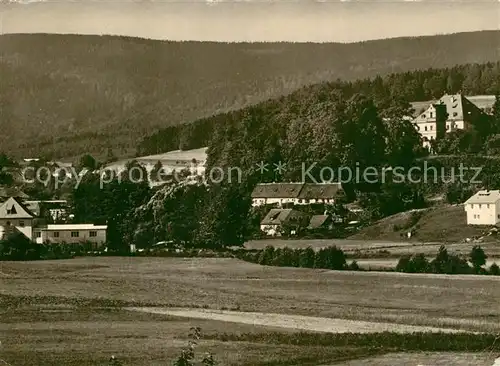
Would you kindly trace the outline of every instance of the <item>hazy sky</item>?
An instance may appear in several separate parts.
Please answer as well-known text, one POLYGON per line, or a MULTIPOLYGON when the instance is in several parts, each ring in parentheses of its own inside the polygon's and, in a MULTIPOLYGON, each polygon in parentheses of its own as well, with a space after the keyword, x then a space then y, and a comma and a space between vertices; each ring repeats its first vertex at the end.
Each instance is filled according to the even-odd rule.
POLYGON ((34 32, 55 33, 114 34, 144 37, 157 39, 235 41, 332 41, 347 42, 390 37, 424 35, 488 29, 500 29, 500 0, 439 1, 435 0, 419 1, 320 1, 308 0, 267 2, 254 0, 242 1, 115 1, 25 1, 21 4, 15 0, 0 0, 1 33, 30 33, 34 32))

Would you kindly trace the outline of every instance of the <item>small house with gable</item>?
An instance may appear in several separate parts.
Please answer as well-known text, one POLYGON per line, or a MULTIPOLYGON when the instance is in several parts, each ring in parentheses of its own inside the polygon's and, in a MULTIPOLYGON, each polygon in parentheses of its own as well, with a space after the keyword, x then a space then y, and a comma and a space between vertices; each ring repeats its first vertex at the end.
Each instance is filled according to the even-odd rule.
POLYGON ((301 229, 307 226, 309 222, 309 216, 302 212, 292 209, 271 209, 261 222, 260 224, 260 228, 262 232, 269 236, 281 236, 285 230, 288 234, 294 235, 301 229))
POLYGON ((465 202, 464 206, 467 216, 467 225, 496 225, 500 220, 500 190, 480 190, 465 202))

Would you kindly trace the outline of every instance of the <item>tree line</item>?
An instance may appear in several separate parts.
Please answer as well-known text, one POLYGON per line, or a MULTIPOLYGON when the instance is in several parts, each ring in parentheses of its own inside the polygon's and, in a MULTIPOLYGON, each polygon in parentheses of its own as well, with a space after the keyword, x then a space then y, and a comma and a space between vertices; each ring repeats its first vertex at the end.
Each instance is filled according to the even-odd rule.
MULTIPOLYGON (((250 262, 270 266, 310 268, 337 270, 362 270, 355 260, 348 263, 348 256, 339 248, 332 246, 320 249, 316 251, 310 247, 302 249, 282 248, 275 248, 269 245, 265 249, 252 251, 240 250, 236 252, 236 257, 250 262)), ((480 246, 475 245, 466 257, 449 252, 445 247, 441 246, 433 259, 429 261, 424 254, 417 254, 401 257, 397 265, 392 271, 411 273, 459 274, 486 274, 498 276, 500 272, 499 266, 494 262, 488 269, 484 268, 488 257, 480 246)))
MULTIPOLYGON (((500 90, 500 62, 493 63, 461 65, 447 68, 420 70, 398 73, 353 81, 338 80, 304 87, 284 97, 259 103, 256 107, 267 111, 272 104, 289 105, 291 109, 305 109, 312 103, 316 104, 328 98, 333 91, 340 90, 346 98, 358 94, 363 94, 373 99, 377 107, 383 111, 390 111, 393 100, 414 101, 427 101, 439 98, 444 94, 462 93, 466 95, 491 94, 498 94, 500 90)), ((137 146, 137 155, 151 155, 178 149, 185 150, 208 146, 214 133, 215 126, 219 124, 231 123, 231 121, 240 119, 251 106, 242 109, 196 120, 192 123, 166 127, 144 138, 137 146)))

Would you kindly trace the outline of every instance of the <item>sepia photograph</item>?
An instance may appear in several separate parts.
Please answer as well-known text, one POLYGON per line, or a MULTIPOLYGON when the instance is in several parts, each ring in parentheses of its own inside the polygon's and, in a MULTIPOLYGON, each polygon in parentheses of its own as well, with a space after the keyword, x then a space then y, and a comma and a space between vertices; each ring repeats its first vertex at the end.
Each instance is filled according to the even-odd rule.
POLYGON ((500 366, 500 0, 0 0, 0 355, 1 366, 500 366))

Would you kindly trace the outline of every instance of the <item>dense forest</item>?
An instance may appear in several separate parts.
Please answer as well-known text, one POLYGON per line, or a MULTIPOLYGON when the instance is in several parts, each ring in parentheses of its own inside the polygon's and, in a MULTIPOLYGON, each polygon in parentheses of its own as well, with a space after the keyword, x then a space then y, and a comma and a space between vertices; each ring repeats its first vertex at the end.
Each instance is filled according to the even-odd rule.
MULTIPOLYGON (((234 123, 238 123, 251 110, 260 109, 264 114, 268 111, 280 111, 281 118, 292 121, 299 117, 303 111, 314 109, 316 113, 327 113, 326 109, 321 111, 325 101, 337 92, 341 92, 344 98, 348 98, 358 93, 372 98, 380 111, 384 113, 391 107, 394 100, 405 101, 423 101, 436 99, 447 93, 463 93, 467 95, 488 94, 496 94, 500 89, 500 62, 492 63, 463 65, 440 69, 430 69, 390 74, 384 77, 379 76, 355 81, 341 81, 327 82, 301 88, 287 96, 259 103, 258 105, 197 120, 190 124, 167 127, 143 139, 137 149, 137 155, 144 155, 155 154, 178 149, 190 149, 208 146, 213 136, 215 126, 234 123)), ((263 118, 273 118, 264 115, 263 118)))
MULTIPOLYGON (((87 152, 99 157, 106 155, 110 150, 118 156, 134 154, 138 141, 163 127, 178 125, 254 104, 289 93, 307 85, 327 81, 360 79, 426 68, 445 68, 460 64, 498 62, 499 31, 486 31, 449 35, 381 40, 348 44, 278 43, 242 43, 174 42, 107 36, 46 35, 0 35, 0 129, 9 132, 0 137, 1 147, 16 157, 44 154, 48 157, 71 157, 87 152)), ((496 86, 488 81, 498 80, 498 64, 451 76, 451 80, 439 76, 412 78, 412 85, 403 78, 393 84, 396 90, 412 89, 403 95, 410 100, 420 100, 439 95, 445 87, 455 90, 461 86, 466 93, 492 93, 496 86)), ((189 134, 197 135, 197 128, 182 135, 181 147, 192 143, 189 134)), ((302 97, 307 89, 295 95, 302 97)))

